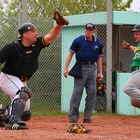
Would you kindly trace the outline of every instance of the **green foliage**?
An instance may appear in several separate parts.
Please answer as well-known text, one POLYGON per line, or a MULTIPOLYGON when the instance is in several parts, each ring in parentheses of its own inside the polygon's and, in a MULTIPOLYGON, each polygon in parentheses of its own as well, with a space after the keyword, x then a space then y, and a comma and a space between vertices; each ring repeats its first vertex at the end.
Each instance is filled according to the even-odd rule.
MULTIPOLYGON (((28 13, 30 16, 43 17, 52 17, 52 12, 53 14, 54 9, 56 9, 60 10, 63 14, 64 15, 70 15, 83 14, 97 12, 102 11, 106 11, 107 9, 107 0, 46 0, 28 0, 29 4, 28 5, 28 13)), ((3 0, 3 4, 0 5, 0 15, 15 16, 19 16, 19 14, 21 14, 23 5, 22 0, 10 0, 12 1, 7 3, 7 1, 5 0, 3 0)), ((122 0, 112 0, 113 6, 113 10, 124 11, 125 11, 129 8, 131 3, 132 3, 132 0, 127 0, 126 2, 122 2, 122 0)))
POLYGON ((130 9, 130 6, 133 0, 127 0, 126 2, 122 2, 122 0, 115 0, 111 1, 113 2, 113 10, 122 11, 127 11, 128 9, 129 7, 130 9))

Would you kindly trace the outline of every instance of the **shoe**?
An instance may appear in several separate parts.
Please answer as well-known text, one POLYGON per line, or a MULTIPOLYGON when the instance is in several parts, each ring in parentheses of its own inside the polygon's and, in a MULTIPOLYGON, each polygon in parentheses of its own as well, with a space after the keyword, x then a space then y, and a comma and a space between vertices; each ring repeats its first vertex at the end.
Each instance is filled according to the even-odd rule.
POLYGON ((24 122, 21 121, 13 124, 8 124, 6 127, 6 129, 15 130, 21 130, 28 129, 28 128, 24 122))
POLYGON ((83 123, 92 123, 92 120, 89 120, 85 119, 84 118, 83 123))
POLYGON ((77 120, 69 120, 70 123, 77 123, 77 120))

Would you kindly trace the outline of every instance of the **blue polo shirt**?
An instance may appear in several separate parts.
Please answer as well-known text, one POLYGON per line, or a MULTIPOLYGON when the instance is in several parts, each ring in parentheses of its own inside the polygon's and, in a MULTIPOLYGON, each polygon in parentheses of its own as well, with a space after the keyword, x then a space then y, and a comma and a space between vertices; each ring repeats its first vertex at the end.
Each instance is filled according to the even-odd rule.
POLYGON ((87 40, 87 38, 83 35, 80 36, 74 40, 70 48, 70 52, 71 51, 76 53, 76 60, 79 61, 92 61, 97 62, 98 57, 101 56, 102 56, 103 52, 103 45, 101 41, 94 36, 93 35, 93 40, 91 42, 87 40))

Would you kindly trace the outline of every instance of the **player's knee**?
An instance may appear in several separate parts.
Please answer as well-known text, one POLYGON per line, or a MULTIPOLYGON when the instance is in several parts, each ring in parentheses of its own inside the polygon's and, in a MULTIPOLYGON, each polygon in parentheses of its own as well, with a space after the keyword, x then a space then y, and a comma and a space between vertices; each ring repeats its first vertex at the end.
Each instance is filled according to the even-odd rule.
POLYGON ((23 121, 27 121, 31 119, 31 113, 29 109, 28 111, 24 111, 21 119, 23 121))
POLYGON ((20 98, 24 100, 25 101, 27 101, 32 95, 32 94, 31 90, 27 87, 21 87, 21 90, 20 90, 16 93, 19 94, 20 98))
POLYGON ((128 94, 128 95, 132 92, 132 88, 128 87, 130 86, 125 86, 124 90, 123 88, 124 93, 128 94))

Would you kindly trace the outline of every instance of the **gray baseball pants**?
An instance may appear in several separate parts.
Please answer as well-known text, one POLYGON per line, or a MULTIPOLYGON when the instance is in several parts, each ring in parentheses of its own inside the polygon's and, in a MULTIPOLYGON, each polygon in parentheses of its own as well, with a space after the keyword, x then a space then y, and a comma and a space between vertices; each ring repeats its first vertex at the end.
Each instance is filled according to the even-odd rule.
POLYGON ((92 64, 94 65, 82 65, 82 79, 78 79, 74 78, 74 85, 73 92, 70 103, 70 108, 69 117, 70 121, 77 121, 79 117, 79 108, 81 100, 83 93, 84 87, 86 90, 85 106, 84 115, 84 119, 89 120, 91 120, 92 114, 92 112, 94 108, 96 97, 96 82, 97 68, 96 64, 92 64))
POLYGON ((124 92, 130 96, 131 97, 132 97, 137 100, 140 100, 140 70, 136 70, 138 71, 134 71, 132 74, 132 76, 127 82, 124 89, 124 92))

